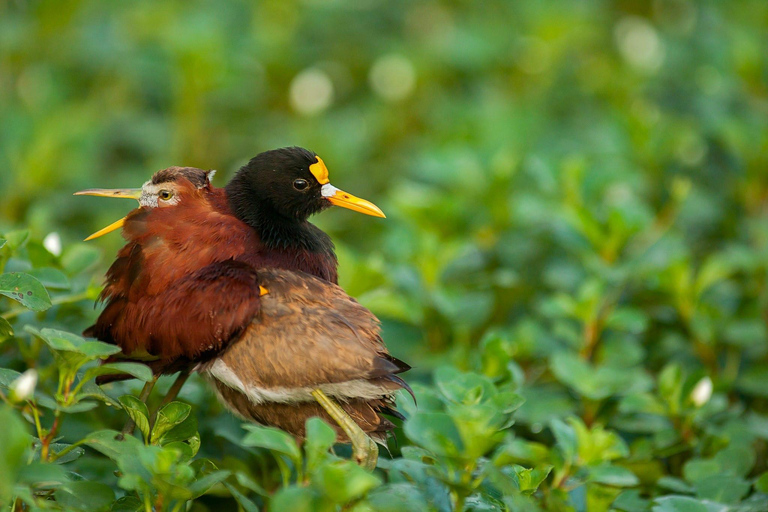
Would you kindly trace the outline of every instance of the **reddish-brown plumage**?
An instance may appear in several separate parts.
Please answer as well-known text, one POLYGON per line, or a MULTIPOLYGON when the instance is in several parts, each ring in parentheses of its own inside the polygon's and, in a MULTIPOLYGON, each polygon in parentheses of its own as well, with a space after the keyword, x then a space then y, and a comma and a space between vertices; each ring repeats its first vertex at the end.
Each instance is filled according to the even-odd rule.
POLYGON ((126 216, 123 233, 128 242, 118 253, 116 260, 107 272, 106 285, 100 298, 108 304, 94 325, 85 334, 122 346, 124 354, 147 352, 169 363, 180 358, 195 359, 207 353, 214 353, 243 326, 244 320, 258 312, 258 297, 253 296, 254 275, 250 269, 268 267, 302 271, 333 283, 337 282, 336 258, 333 253, 313 252, 303 248, 269 247, 262 243, 257 232, 231 213, 224 190, 207 184, 199 189, 183 175, 175 180, 177 204, 165 207, 141 207, 126 216))

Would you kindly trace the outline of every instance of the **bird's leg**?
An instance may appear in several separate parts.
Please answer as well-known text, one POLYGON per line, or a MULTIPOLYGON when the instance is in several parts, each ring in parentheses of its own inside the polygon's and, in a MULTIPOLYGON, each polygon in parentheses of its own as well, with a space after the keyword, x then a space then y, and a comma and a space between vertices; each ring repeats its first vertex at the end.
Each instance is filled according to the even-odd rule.
POLYGON ((158 411, 176 398, 179 392, 189 377, 191 372, 188 370, 182 370, 157 408, 152 412, 150 420, 150 428, 154 425, 158 411))
POLYGON ((378 448, 376 444, 344 410, 334 401, 319 389, 312 390, 312 395, 323 408, 339 426, 344 432, 350 440, 353 446, 353 452, 356 462, 369 471, 375 469, 378 457, 378 448))
MULTIPOLYGON (((145 404, 159 376, 154 376, 151 380, 146 382, 142 389, 140 393, 139 398, 145 404)), ((131 419, 125 424, 125 425, 121 432, 116 438, 116 439, 120 440, 124 439, 126 435, 132 435, 135 428, 135 422, 131 419)))

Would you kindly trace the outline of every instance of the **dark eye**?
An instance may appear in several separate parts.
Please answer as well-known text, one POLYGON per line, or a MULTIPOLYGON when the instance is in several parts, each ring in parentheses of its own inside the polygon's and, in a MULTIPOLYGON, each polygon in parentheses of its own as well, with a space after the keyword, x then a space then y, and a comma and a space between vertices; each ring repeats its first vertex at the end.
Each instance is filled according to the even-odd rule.
POLYGON ((166 190, 161 190, 159 193, 158 197, 162 200, 166 201, 170 200, 173 196, 173 192, 166 190))
POLYGON ((293 183, 294 188, 297 190, 301 191, 306 189, 309 185, 309 183, 304 179, 296 179, 293 183))

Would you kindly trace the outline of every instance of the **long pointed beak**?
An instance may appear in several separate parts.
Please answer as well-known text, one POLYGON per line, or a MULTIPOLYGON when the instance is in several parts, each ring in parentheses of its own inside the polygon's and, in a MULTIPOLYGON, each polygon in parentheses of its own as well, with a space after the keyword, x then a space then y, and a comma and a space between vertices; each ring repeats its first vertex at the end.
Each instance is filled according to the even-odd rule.
POLYGON ((329 183, 327 183, 321 186, 321 195, 335 205, 376 217, 387 218, 380 208, 368 201, 357 197, 336 188, 329 183))
MULTIPOLYGON (((89 189, 77 192, 73 195, 87 195, 103 197, 118 198, 124 198, 133 199, 139 201, 142 194, 142 188, 135 188, 131 189, 89 189)), ((121 228, 124 224, 126 218, 124 217, 87 237, 84 241, 89 241, 121 228)))
POLYGON ((126 198, 138 200, 141 198, 142 192, 142 188, 134 188, 132 189, 89 189, 76 192, 74 195, 86 195, 116 198, 126 198))
POLYGON ((89 241, 96 238, 100 237, 111 232, 121 228, 124 224, 125 220, 125 216, 117 221, 102 229, 94 233, 87 237, 84 241, 89 241))

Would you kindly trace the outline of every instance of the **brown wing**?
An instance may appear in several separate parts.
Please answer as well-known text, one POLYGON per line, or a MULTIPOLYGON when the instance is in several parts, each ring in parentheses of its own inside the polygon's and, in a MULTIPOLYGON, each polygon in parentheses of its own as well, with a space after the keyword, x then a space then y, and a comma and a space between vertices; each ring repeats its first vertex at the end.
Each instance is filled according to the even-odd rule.
POLYGON ((349 296, 339 287, 304 273, 262 268, 258 273, 260 282, 269 292, 261 298, 261 312, 237 340, 231 343, 225 352, 216 359, 212 366, 214 378, 218 375, 230 385, 247 392, 256 401, 305 401, 310 390, 319 386, 332 395, 370 398, 384 396, 406 385, 396 374, 409 369, 407 365, 389 355, 381 339, 379 323, 375 316, 349 296))
POLYGON ((233 259, 208 265, 193 273, 171 283, 165 291, 154 295, 144 295, 133 301, 126 296, 114 296, 95 324, 85 332, 105 342, 118 344, 126 355, 136 352, 146 352, 168 362, 181 358, 193 360, 208 352, 216 352, 246 328, 259 310, 259 293, 258 274, 249 266, 233 259))

